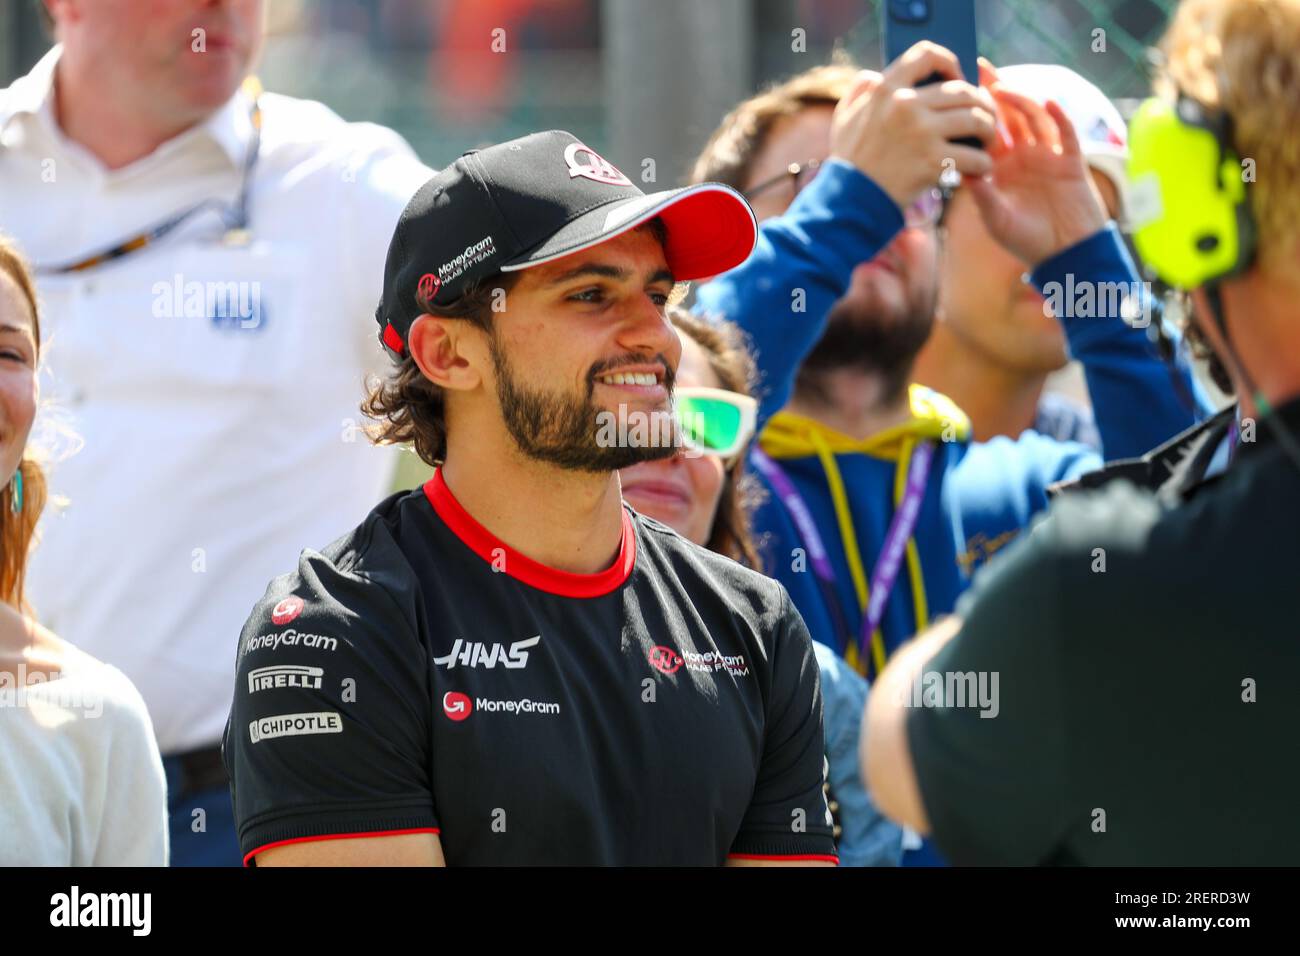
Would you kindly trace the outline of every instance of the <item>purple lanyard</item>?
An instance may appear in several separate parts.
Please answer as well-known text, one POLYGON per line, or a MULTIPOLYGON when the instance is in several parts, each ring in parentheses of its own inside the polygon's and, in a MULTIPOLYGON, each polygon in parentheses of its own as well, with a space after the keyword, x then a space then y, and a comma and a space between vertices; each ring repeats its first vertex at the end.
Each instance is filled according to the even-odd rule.
POLYGON ((835 573, 820 535, 801 495, 791 480, 775 461, 755 445, 751 451, 751 461, 772 485, 785 509, 795 523, 799 535, 806 546, 816 574, 821 580, 834 583, 835 573))
POLYGON ((934 454, 934 443, 928 441, 917 444, 912 456, 902 499, 892 517, 881 552, 872 575, 868 604, 859 643, 859 650, 865 660, 871 659, 868 653, 872 636, 882 619, 884 610, 900 569, 906 546, 916 526, 934 454))
MULTIPOLYGON (((902 499, 891 520, 882 549, 871 578, 869 599, 859 641, 859 649, 865 661, 870 661, 869 649, 872 636, 878 627, 901 565, 907 543, 916 526, 934 454, 934 443, 927 441, 917 445, 913 454, 902 499)), ((760 472, 769 480, 807 547, 817 578, 832 585, 828 599, 837 618, 842 618, 834 588, 835 574, 824 544, 803 498, 791 480, 774 460, 756 447, 751 451, 751 459, 760 472)))

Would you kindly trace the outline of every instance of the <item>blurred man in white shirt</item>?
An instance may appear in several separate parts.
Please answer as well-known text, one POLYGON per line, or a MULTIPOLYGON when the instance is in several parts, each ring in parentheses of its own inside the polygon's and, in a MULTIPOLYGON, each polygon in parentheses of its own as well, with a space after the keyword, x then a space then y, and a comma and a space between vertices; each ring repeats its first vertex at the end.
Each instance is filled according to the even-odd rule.
POLYGON ((230 702, 236 635, 269 578, 296 556, 303 542, 326 543, 362 518, 352 503, 380 498, 392 480, 394 457, 366 442, 359 407, 364 375, 386 361, 372 329, 386 251, 400 211, 431 173, 398 134, 377 125, 345 122, 323 105, 262 92, 248 77, 263 46, 265 0, 44 0, 58 44, 28 74, 0 92, 0 220, 36 265, 51 341, 42 393, 61 409, 85 444, 50 472, 51 493, 68 501, 47 514, 28 582, 32 598, 48 627, 130 676, 148 704, 168 778, 174 864, 240 864, 219 745, 230 702))

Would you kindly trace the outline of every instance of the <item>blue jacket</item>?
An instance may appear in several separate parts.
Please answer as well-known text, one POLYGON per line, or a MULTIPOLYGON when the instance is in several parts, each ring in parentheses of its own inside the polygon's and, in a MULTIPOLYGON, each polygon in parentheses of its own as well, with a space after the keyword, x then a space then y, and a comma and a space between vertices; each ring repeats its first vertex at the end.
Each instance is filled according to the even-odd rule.
MULTIPOLYGON (((877 255, 904 226, 901 210, 874 182, 846 162, 830 160, 784 215, 762 224, 756 250, 746 263, 700 288, 695 311, 732 320, 749 334, 760 372, 760 444, 793 481, 823 536, 835 574, 835 596, 854 637, 861 630, 862 579, 870 576, 895 505, 895 483, 915 442, 935 440, 936 451, 909 552, 884 612, 879 634, 886 655, 927 625, 933 617, 951 612, 975 570, 1017 535, 1047 503, 1047 486, 1100 467, 1104 457, 1083 444, 1057 441, 1031 431, 1018 438, 972 443, 966 417, 941 395, 913 386, 913 421, 862 443, 780 410, 790 398, 797 369, 819 339, 831 306, 847 289, 853 268, 877 255), (841 529, 851 527, 864 573, 855 584, 841 529), (836 470, 845 496, 838 511, 830 493, 836 470)), ((1082 362, 1106 459, 1137 456, 1195 423, 1194 413, 1179 402, 1168 371, 1149 344, 1144 330, 1105 313, 1098 317, 1061 317, 1071 354, 1082 362)), ((786 585, 813 638, 845 656, 855 669, 867 673, 867 660, 838 633, 792 520, 769 488, 755 521, 767 572, 786 585)), ((1039 265, 1030 279, 1041 292, 1054 281, 1067 290, 1088 283, 1137 283, 1137 273, 1114 225, 1039 265)), ((1143 291, 1138 302, 1159 322, 1159 306, 1143 291)))

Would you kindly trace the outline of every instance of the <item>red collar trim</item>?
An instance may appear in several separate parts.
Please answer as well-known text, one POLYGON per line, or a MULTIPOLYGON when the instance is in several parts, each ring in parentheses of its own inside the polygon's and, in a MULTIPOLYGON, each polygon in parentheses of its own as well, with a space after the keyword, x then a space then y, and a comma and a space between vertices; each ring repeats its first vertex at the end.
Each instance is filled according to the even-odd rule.
POLYGON ((484 561, 492 564, 503 552, 506 558, 504 572, 534 588, 561 596, 573 598, 595 598, 611 592, 619 587, 627 580, 634 566, 636 553, 636 535, 631 516, 626 508, 622 508, 622 534, 620 550, 613 564, 604 570, 593 574, 578 574, 552 568, 515 551, 480 524, 463 508, 446 485, 440 467, 422 487, 433 509, 459 539, 484 561))

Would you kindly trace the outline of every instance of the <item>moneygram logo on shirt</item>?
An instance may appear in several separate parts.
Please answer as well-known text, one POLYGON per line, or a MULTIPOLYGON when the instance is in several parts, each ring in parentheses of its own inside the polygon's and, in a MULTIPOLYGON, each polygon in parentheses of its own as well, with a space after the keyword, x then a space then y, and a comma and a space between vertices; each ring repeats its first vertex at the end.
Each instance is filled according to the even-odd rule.
POLYGON ((440 285, 448 283, 458 277, 468 269, 482 262, 496 254, 493 236, 488 235, 477 242, 469 245, 453 259, 439 266, 437 270, 437 276, 440 285))
POLYGON ((462 692, 448 692, 443 695, 442 701, 444 712, 449 719, 456 722, 464 721, 473 713, 502 713, 514 716, 533 715, 557 715, 561 713, 561 705, 557 702, 536 701, 528 698, 518 699, 495 699, 479 697, 472 698, 462 692))
POLYGON ((337 648, 338 640, 333 637, 309 633, 303 633, 291 628, 279 633, 274 632, 250 637, 247 644, 246 653, 262 649, 276 649, 282 646, 302 646, 332 651, 337 648))
POLYGON ((277 603, 272 610, 272 622, 276 625, 281 626, 288 623, 297 618, 302 611, 305 603, 302 598, 295 596, 290 596, 277 603))
POLYGON ((508 669, 525 668, 529 657, 527 649, 536 646, 541 640, 540 634, 529 639, 513 642, 508 649, 498 643, 467 642, 459 638, 455 641, 449 654, 434 659, 435 665, 452 669, 458 666, 471 668, 481 666, 490 669, 495 668, 498 662, 508 669))

